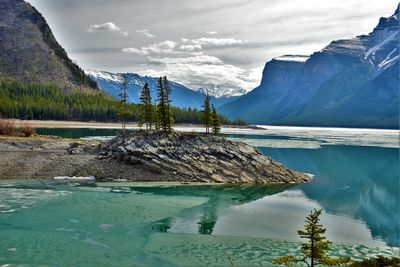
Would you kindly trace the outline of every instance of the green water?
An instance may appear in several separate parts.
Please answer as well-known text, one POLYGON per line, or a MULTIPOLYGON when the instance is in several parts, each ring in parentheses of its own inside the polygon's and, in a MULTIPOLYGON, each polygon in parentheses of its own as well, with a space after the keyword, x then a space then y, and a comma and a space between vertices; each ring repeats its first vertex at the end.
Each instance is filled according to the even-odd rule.
MULTIPOLYGON (((399 230, 399 148, 340 145, 324 145, 320 142, 320 149, 259 147, 262 152, 294 169, 316 175, 312 183, 295 187, 237 186, 178 186, 123 183, 80 184, 51 181, 0 181, 0 265, 15 266, 229 266, 228 255, 232 258, 236 266, 271 266, 272 259, 283 255, 299 253, 299 239, 295 230, 302 228, 305 216, 314 208, 324 208, 321 223, 327 227, 327 237, 334 242, 331 252, 332 256, 350 256, 357 259, 378 255, 399 256, 400 237, 399 230), (115 193, 115 187, 123 187, 122 193, 115 193)), ((232 138, 262 139, 269 142, 268 136, 248 135, 236 135, 232 138)), ((292 141, 291 136, 270 137, 271 140, 292 141)), ((317 140, 307 137, 306 142, 317 140)))
MULTIPOLYGON (((81 186, 51 182, 29 181, 1 182, 0 249, 0 264, 32 266, 179 266, 187 265, 196 266, 228 266, 227 255, 231 256, 237 266, 245 265, 268 266, 274 257, 291 253, 299 253, 294 231, 302 225, 303 213, 307 212, 307 206, 313 205, 303 198, 303 210, 292 212, 289 206, 298 205, 302 195, 281 195, 288 192, 285 187, 233 186, 225 186, 141 187, 134 184, 125 184, 131 193, 112 193, 113 184, 81 186), (281 220, 282 214, 284 207, 289 208, 285 220, 281 220), (283 233, 278 228, 288 228, 283 233), (290 205, 290 201, 298 202, 290 205)), ((336 245, 332 251, 332 255, 350 255, 357 258, 379 254, 392 255, 393 251, 381 243, 370 240, 367 231, 353 235, 363 242, 372 242, 369 246, 353 244, 336 245)), ((351 227, 366 227, 359 222, 342 220, 325 215, 324 220, 330 224, 344 224, 351 227)))

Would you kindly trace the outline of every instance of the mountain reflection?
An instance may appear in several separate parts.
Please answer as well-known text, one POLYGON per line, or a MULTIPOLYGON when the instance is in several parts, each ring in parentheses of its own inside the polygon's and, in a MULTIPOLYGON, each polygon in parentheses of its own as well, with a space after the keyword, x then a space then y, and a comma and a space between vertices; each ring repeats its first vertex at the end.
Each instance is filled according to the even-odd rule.
POLYGON ((320 149, 285 149, 261 148, 263 153, 281 162, 290 168, 301 171, 315 174, 315 182, 295 188, 302 190, 308 198, 316 201, 329 213, 346 215, 352 218, 364 221, 368 226, 373 237, 382 239, 390 246, 400 246, 400 240, 399 227, 400 223, 399 204, 399 149, 371 147, 339 146, 324 146, 320 149))

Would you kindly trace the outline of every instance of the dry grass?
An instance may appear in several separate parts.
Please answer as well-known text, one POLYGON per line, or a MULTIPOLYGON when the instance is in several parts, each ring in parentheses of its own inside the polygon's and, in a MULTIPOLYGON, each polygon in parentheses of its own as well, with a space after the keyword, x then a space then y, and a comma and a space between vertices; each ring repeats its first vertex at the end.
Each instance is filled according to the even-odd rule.
POLYGON ((16 134, 16 126, 14 121, 8 120, 0 120, 0 135, 5 135, 12 136, 16 134))
POLYGON ((24 123, 19 129, 23 136, 28 137, 32 136, 32 135, 36 134, 36 130, 29 124, 28 123, 24 123))
POLYGON ((14 120, 10 120, 0 119, 0 135, 11 136, 20 136, 29 137, 35 134, 36 134, 36 130, 26 122, 22 124, 19 128, 16 124, 14 120))

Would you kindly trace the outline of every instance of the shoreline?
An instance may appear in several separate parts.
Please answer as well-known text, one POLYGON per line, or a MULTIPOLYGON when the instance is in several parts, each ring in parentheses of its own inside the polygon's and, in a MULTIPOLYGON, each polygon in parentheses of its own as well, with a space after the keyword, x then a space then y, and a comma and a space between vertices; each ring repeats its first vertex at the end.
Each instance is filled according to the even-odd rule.
MULTIPOLYGON (((121 122, 107 122, 85 121, 67 121, 45 120, 30 120, 8 119, 4 120, 15 121, 16 126, 20 126, 26 123, 35 128, 87 128, 110 129, 117 129, 121 128, 121 122)), ((253 129, 264 130, 261 127, 253 125, 244 126, 232 125, 222 125, 222 129, 244 129, 248 130, 253 129)), ((183 129, 204 128, 204 126, 200 124, 175 124, 174 129, 179 131, 183 129)), ((126 122, 126 129, 144 129, 144 127, 139 127, 136 122, 126 122)))
POLYGON ((180 133, 175 133, 171 135, 142 133, 131 134, 129 143, 122 143, 125 139, 117 139, 105 142, 56 138, 44 136, 20 137, 12 137, 0 136, 0 180, 30 179, 41 180, 52 180, 56 177, 62 176, 69 177, 87 177, 94 176, 98 182, 139 182, 146 183, 151 182, 173 184, 244 184, 293 185, 308 182, 313 178, 309 175, 296 172, 288 169, 281 164, 263 155, 254 148, 241 142, 234 142, 221 137, 198 135, 184 135, 180 133))
MULTIPOLYGON (((320 126, 276 125, 264 125, 254 124, 252 125, 243 126, 235 125, 222 125, 222 130, 228 131, 233 130, 259 130, 263 131, 274 130, 286 130, 301 131, 305 130, 316 131, 332 131, 339 132, 354 131, 362 133, 363 132, 395 132, 400 133, 400 129, 386 128, 377 128, 355 127, 342 127, 320 126)), ((116 129, 121 128, 121 122, 108 122, 86 121, 70 121, 48 120, 31 120, 9 119, 4 118, 4 120, 14 121, 18 127, 26 123, 35 128, 87 128, 110 129, 116 129)), ((174 127, 177 131, 184 131, 185 129, 200 128, 204 128, 204 125, 198 124, 183 123, 181 124, 175 124, 174 127)), ((127 129, 141 129, 136 122, 126 122, 127 129)))

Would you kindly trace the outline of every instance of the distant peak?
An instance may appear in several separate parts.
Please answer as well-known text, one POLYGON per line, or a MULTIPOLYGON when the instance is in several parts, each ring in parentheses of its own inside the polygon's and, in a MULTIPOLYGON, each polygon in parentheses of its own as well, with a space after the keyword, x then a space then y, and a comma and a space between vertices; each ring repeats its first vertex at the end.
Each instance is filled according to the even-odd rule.
POLYGON ((311 57, 308 55, 285 55, 278 57, 274 58, 274 60, 283 61, 300 62, 305 62, 311 57))
POLYGON ((393 16, 397 17, 399 13, 400 5, 400 3, 399 3, 395 12, 393 15, 393 16))
POLYGON ((225 97, 240 96, 246 93, 247 92, 245 89, 241 88, 225 88, 225 87, 209 83, 205 87, 199 88, 196 91, 200 92, 204 94, 208 94, 217 98, 225 97))

